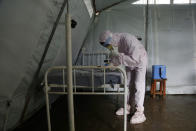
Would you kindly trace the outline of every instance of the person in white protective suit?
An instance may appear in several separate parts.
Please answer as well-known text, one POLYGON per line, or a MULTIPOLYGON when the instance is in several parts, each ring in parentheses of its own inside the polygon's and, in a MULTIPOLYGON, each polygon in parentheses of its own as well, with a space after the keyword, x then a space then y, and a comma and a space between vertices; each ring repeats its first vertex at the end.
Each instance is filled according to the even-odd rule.
MULTIPOLYGON (((101 33, 99 40, 100 44, 107 48, 111 51, 110 53, 111 63, 115 66, 124 65, 126 70, 128 81, 128 90, 129 88, 127 107, 127 114, 130 114, 130 110, 136 110, 130 121, 131 124, 138 124, 143 122, 147 119, 146 118, 144 114, 144 108, 143 103, 144 105, 145 89, 145 79, 147 64, 147 53, 144 47, 136 37, 128 33, 113 33, 109 31, 104 31, 106 32, 101 33), (115 51, 115 48, 119 48, 117 49, 115 51)), ((125 113, 124 112, 123 108, 119 108, 121 109, 117 110, 116 115, 122 115, 125 113)))

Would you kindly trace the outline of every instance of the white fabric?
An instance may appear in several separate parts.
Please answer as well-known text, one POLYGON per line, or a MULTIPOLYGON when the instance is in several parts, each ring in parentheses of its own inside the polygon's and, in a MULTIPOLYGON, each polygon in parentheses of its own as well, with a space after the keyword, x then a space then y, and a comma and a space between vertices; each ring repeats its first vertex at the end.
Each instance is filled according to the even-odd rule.
POLYGON ((130 120, 130 123, 133 124, 138 124, 143 123, 146 119, 146 118, 143 112, 136 111, 135 113, 130 120))
MULTIPOLYGON (((134 101, 135 103, 135 105, 140 108, 144 108, 143 107, 145 92, 145 78, 147 63, 147 54, 144 47, 143 46, 137 39, 136 37, 130 34, 126 33, 113 33, 112 37, 111 44, 118 47, 118 51, 121 53, 118 55, 113 55, 111 58, 112 63, 116 66, 120 65, 124 65, 126 68, 127 75, 128 79, 128 85, 130 92, 128 96, 128 104, 130 104, 134 106, 133 103, 134 101)), ((105 33, 105 37, 102 33, 102 36, 103 38, 108 36, 108 34, 111 34, 110 31, 106 31, 110 33, 105 33)))
MULTIPOLYGON (((116 115, 124 115, 124 108, 120 108, 116 111, 116 115)), ((127 107, 126 114, 130 114, 130 110, 131 106, 127 104, 127 107)))
POLYGON ((131 106, 134 106, 134 103, 137 107, 142 108, 143 108, 144 99, 145 93, 145 78, 146 68, 142 68, 144 69, 127 70, 127 76, 129 85, 127 86, 129 87, 128 102, 129 104, 130 102, 131 106))
MULTIPOLYGON (((117 66, 120 65, 125 65, 127 68, 126 72, 127 70, 128 84, 129 82, 128 87, 130 87, 129 91, 128 100, 128 104, 132 104, 132 101, 135 101, 136 106, 140 108, 138 109, 143 109, 144 98, 145 94, 145 78, 147 62, 147 54, 142 44, 138 41, 136 37, 131 35, 127 33, 116 33, 112 35, 112 38, 110 45, 111 44, 118 47, 118 51, 122 54, 120 54, 115 50, 110 53, 110 57, 112 58, 112 63, 117 66), (136 88, 136 93, 135 91, 136 88)), ((103 41, 113 34, 109 31, 106 31, 100 35, 100 41, 103 41)), ((121 108, 115 113, 118 115, 123 115, 123 108, 121 108)))
POLYGON ((99 42, 104 42, 110 37, 112 37, 112 33, 108 30, 106 31, 101 33, 100 37, 99 38, 99 42))

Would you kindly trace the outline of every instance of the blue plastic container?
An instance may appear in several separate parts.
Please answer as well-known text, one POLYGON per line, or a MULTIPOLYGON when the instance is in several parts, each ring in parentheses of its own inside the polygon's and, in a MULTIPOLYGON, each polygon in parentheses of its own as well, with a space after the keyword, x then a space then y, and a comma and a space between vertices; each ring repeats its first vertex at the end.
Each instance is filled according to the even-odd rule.
POLYGON ((152 79, 166 79, 166 66, 164 65, 153 65, 152 68, 152 79))

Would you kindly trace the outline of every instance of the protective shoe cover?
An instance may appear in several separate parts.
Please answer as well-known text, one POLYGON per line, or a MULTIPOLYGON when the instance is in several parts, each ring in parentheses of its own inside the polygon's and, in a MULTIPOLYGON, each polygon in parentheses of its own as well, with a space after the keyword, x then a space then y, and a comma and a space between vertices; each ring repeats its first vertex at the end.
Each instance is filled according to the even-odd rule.
POLYGON ((143 123, 146 119, 146 118, 143 111, 139 110, 137 110, 134 114, 130 120, 130 123, 133 124, 138 124, 143 123))
MULTIPOLYGON (((116 111, 116 115, 121 116, 119 115, 124 115, 124 108, 120 108, 116 111)), ((130 114, 130 105, 127 105, 127 110, 126 114, 130 114)))

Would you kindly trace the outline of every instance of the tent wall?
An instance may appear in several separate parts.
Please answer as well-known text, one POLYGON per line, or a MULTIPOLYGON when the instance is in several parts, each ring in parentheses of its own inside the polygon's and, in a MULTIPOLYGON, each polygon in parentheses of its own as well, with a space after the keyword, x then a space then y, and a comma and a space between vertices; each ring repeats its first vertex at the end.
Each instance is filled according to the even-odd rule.
MULTIPOLYGON (((58 9, 54 1, 50 1, 44 0, 45 1, 21 0, 14 1, 10 0, 2 0, 0 4, 0 19, 1 17, 0 26, 0 44, 0 59, 2 60, 2 64, 0 66, 1 77, 0 86, 0 96, 6 98, 4 99, 12 101, 9 113, 8 122, 7 126, 12 127, 18 122, 23 108, 24 107, 25 95, 32 80, 32 78, 37 67, 43 51, 51 30, 53 22, 58 12, 58 9)), ((55 57, 55 53, 59 45, 52 44, 51 50, 54 51, 47 56, 48 61, 47 62, 48 64, 52 63, 50 59, 55 57)), ((36 97, 32 91, 33 101, 39 106, 42 100, 43 104, 43 97, 36 97)), ((7 112, 7 110, 2 110, 1 114, 4 116, 7 112)), ((30 109, 35 110, 37 107, 37 105, 30 109)), ((0 108, 5 107, 4 102, 0 107, 0 108)), ((3 121, 5 117, 1 117, 2 121, 3 121)))
POLYGON ((96 9, 99 11, 110 6, 114 4, 120 3, 126 1, 130 1, 132 3, 138 1, 136 0, 95 0, 96 9))
MULTIPOLYGON (((0 129, 1 131, 5 119, 5 115, 8 111, 6 108, 7 100, 11 100, 11 105, 8 114, 7 128, 10 129, 14 127, 18 124, 21 114, 23 110, 25 101, 25 97, 30 85, 34 74, 37 68, 52 29, 54 23, 56 19, 63 2, 63 0, 44 0, 40 1, 28 0, 1 0, 0 3, 0 57, 1 60, 0 69, 1 76, 0 77, 0 129)), ((66 57, 62 55, 63 53, 62 48, 65 48, 65 24, 64 26, 65 18, 65 12, 64 12, 61 19, 52 41, 40 73, 40 77, 41 79, 46 69, 51 66, 66 61, 66 57), (59 61, 59 53, 61 55, 60 62, 59 61)), ((71 0, 71 10, 72 18, 78 22, 78 26, 73 30, 73 36, 75 36, 73 42, 73 46, 75 53, 73 58, 75 58, 87 31, 88 23, 90 19, 87 9, 83 1, 71 0)), ((43 89, 39 87, 34 87, 31 91, 30 95, 31 99, 25 117, 26 120, 30 116, 45 103, 43 89)))
POLYGON ((167 75, 168 79, 167 84, 168 90, 167 88, 167 93, 172 94, 196 94, 196 84, 195 55, 195 47, 196 43, 195 38, 195 27, 194 29, 195 21, 195 16, 194 12, 196 11, 196 5, 159 5, 155 6, 150 6, 149 20, 149 35, 148 40, 149 40, 148 44, 149 64, 150 68, 152 64, 163 64, 167 66, 167 75))
MULTIPOLYGON (((148 75, 148 91, 150 86, 151 80, 151 66, 155 64, 162 64, 167 66, 167 94, 196 94, 195 59, 195 47, 196 43, 195 38, 195 18, 196 5, 150 5, 148 11, 149 11, 148 20, 148 34, 147 38, 148 40, 147 51, 149 56, 148 75)), ((101 12, 99 16, 97 16, 91 28, 91 31, 86 42, 84 47, 86 51, 91 52, 108 51, 98 43, 99 33, 105 30, 110 30, 113 32, 126 32, 130 33, 134 35, 142 36, 143 40, 145 35, 145 15, 144 13, 145 9, 145 5, 138 5, 132 4, 131 5, 132 1, 127 1, 101 12)), ((79 64, 82 61, 78 61, 79 64)))
MULTIPOLYGON (((93 20, 93 16, 91 19, 86 7, 86 6, 84 2, 80 0, 81 1, 75 0, 70 0, 71 4, 70 11, 73 19, 77 21, 77 24, 76 28, 72 29, 72 58, 73 64, 74 64, 78 56, 79 51, 82 45, 87 33, 89 29, 89 26, 92 20, 93 20)), ((61 44, 61 47, 55 60, 54 65, 66 65, 66 51, 65 44, 61 44)), ((60 41, 64 43, 65 43, 65 30, 64 24, 59 24, 58 30, 59 29, 58 33, 59 33, 61 37, 59 37, 60 41)), ((63 20, 59 23, 64 23, 64 20, 63 20)))

